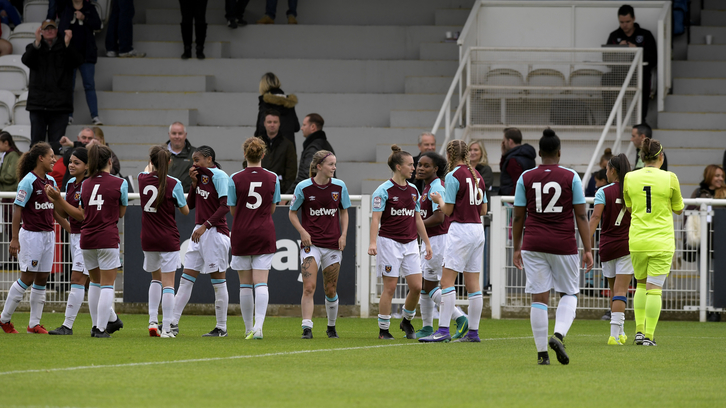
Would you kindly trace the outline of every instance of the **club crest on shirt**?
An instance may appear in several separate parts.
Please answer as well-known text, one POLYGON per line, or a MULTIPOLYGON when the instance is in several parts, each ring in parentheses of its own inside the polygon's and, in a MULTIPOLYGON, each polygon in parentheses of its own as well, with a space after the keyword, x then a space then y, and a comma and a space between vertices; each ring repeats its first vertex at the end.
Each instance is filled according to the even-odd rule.
POLYGON ((305 253, 310 253, 311 249, 309 246, 305 246, 303 249, 305 253))
POLYGON ((80 199, 80 191, 76 191, 74 195, 74 200, 79 201, 80 199))
POLYGON ((17 193, 16 199, 19 201, 24 201, 27 195, 27 192, 24 190, 19 190, 17 193))
POLYGON ((339 192, 335 191, 336 192, 331 192, 332 199, 335 201, 338 201, 340 195, 339 192))
POLYGON ((411 193, 412 200, 415 202, 416 202, 418 197, 417 198, 417 194, 411 193))
POLYGON ((373 208, 376 209, 381 209, 382 207, 382 201, 380 196, 377 196, 373 198, 373 208))
POLYGON ((636 42, 639 43, 643 42, 644 38, 642 35, 638 35, 640 36, 636 36, 636 42))
POLYGON ((207 175, 203 175, 202 174, 201 179, 202 184, 208 184, 209 180, 209 177, 207 175))
POLYGON ((390 273, 392 270, 392 266, 390 265, 385 265, 384 270, 385 268, 385 272, 390 273))
POLYGON ((31 263, 32 266, 35 267, 38 265, 38 260, 32 260, 31 263))

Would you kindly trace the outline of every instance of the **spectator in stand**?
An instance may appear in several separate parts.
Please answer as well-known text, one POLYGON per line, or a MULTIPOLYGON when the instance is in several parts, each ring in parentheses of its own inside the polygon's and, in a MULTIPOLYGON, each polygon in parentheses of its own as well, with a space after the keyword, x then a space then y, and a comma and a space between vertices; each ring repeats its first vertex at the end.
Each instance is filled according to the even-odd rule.
POLYGON ((227 26, 230 28, 235 29, 239 26, 243 27, 247 25, 247 21, 244 20, 244 13, 249 2, 249 0, 225 0, 225 17, 227 20, 227 26))
MULTIPOLYGON (((93 31, 102 29, 102 23, 95 7, 92 3, 82 0, 58 0, 57 5, 59 20, 59 31, 72 30, 71 47, 75 48, 85 58, 85 62, 78 67, 82 80, 86 98, 93 125, 103 125, 99 117, 97 98, 95 87, 95 67, 98 52, 93 31)), ((72 74, 73 81, 72 89, 75 89, 76 70, 72 74)), ((73 114, 71 113, 68 120, 69 125, 73 123, 73 114)))
POLYGON ((196 33, 196 57, 201 60, 205 59, 204 48, 207 30, 206 16, 206 12, 208 0, 179 0, 182 18, 181 27, 181 31, 184 47, 184 51, 181 58, 185 60, 191 58, 193 28, 196 33))
MULTIPOLYGON (((418 161, 421 156, 427 152, 435 152, 436 148, 436 142, 435 135, 429 132, 424 132, 419 135, 418 142, 418 148, 420 152, 417 156, 413 157, 414 169, 416 169, 418 165, 418 161)), ((419 192, 423 191, 424 184, 424 180, 416 180, 415 174, 415 170, 408 182, 415 185, 419 192)))
MULTIPOLYGON (((17 163, 22 153, 17 148, 12 137, 8 132, 2 131, 0 134, 0 192, 16 192, 18 184, 17 171, 17 163)), ((13 204, 14 199, 8 198, 0 200, 4 205, 2 205, 2 221, 6 223, 12 220, 13 212, 13 204)), ((11 229, 5 224, 0 236, 0 241, 4 243, 9 243, 12 239, 11 229)), ((0 247, 0 258, 3 264, 7 261, 8 251, 8 245, 3 243, 0 247)), ((3 265, 3 269, 10 269, 4 267, 3 265)))
POLYGON ((506 196, 514 195, 516 183, 523 172, 536 167, 536 153, 533 147, 528 144, 522 144, 522 134, 520 130, 516 128, 505 128, 504 135, 501 145, 502 153, 500 164, 500 184, 499 195, 506 196))
MULTIPOLYGON (((257 21, 257 24, 274 24, 275 19, 278 0, 266 0, 265 15, 261 19, 257 21)), ((297 24, 296 15, 297 17, 297 8, 298 0, 288 0, 288 10, 286 14, 288 20, 288 24, 297 24)))
POLYGON ((301 154, 299 166, 296 180, 293 182, 285 193, 288 194, 294 194, 295 188, 297 184, 305 180, 309 179, 310 165, 316 152, 322 150, 326 150, 336 154, 328 141, 326 135, 323 131, 324 120, 318 113, 310 113, 304 119, 301 128, 305 140, 303 143, 303 150, 301 154))
POLYGON ((146 57, 145 53, 137 51, 133 49, 133 18, 135 13, 134 0, 113 0, 111 3, 111 12, 109 16, 107 31, 105 42, 107 57, 146 57))
MULTIPOLYGON (((636 148, 636 157, 633 163, 635 163, 633 170, 636 170, 644 167, 644 164, 640 154, 640 150, 644 139, 652 139, 652 130, 650 126, 645 123, 632 126, 631 139, 636 148)), ((663 151, 663 163, 660 169, 664 171, 668 171, 668 163, 666 154, 663 151)))
POLYGON ((73 94, 72 85, 74 72, 84 61, 83 55, 74 47, 70 46, 72 35, 71 30, 66 30, 63 38, 58 38, 58 29, 54 20, 45 20, 35 32, 35 41, 27 45, 26 50, 22 57, 22 61, 30 70, 29 86, 26 108, 30 113, 31 131, 31 145, 48 140, 54 152, 58 151, 61 137, 65 134, 69 116, 73 111, 73 94))
POLYGON ((167 147, 172 154, 171 158, 172 162, 168 172, 168 175, 176 178, 182 182, 184 193, 188 193, 192 182, 189 171, 193 164, 192 155, 196 149, 187 139, 187 133, 184 125, 180 122, 175 122, 169 126, 169 141, 166 142, 167 147))
POLYGON ((492 170, 488 163, 488 155, 483 142, 479 140, 474 140, 469 143, 470 164, 475 167, 475 169, 481 175, 486 187, 487 201, 488 203, 490 197, 494 179, 492 170))
MULTIPOLYGON (((716 192, 718 190, 724 186, 726 174, 721 166, 714 164, 712 164, 705 167, 704 172, 703 179, 691 195, 691 198, 715 198, 716 192)), ((689 209, 694 209, 698 206, 693 206, 693 208, 686 208, 689 209)))
POLYGON ((600 169, 592 173, 585 191, 585 197, 594 197, 596 193, 600 186, 596 185, 596 179, 595 175, 600 172, 600 170, 605 169, 609 160, 613 157, 612 152, 610 148, 606 148, 604 154, 602 155, 599 163, 600 169))
MULTIPOLYGON (((295 107, 298 102, 297 97, 293 94, 287 95, 280 89, 281 84, 278 78, 273 73, 269 72, 264 74, 260 82, 259 89, 260 94, 259 99, 259 105, 256 131, 255 136, 261 136, 265 134, 265 121, 266 113, 270 110, 278 111, 280 120, 279 133, 284 137, 292 142, 293 148, 296 152, 295 136, 293 135, 300 130, 300 125, 295 111, 295 107)), ((282 191, 286 191, 283 187, 282 191)))
MULTIPOLYGON (((63 192, 69 179, 72 177, 67 167, 70 163, 71 156, 75 148, 80 147, 90 148, 93 144, 98 144, 95 140, 95 135, 93 129, 85 127, 78 133, 77 141, 73 142, 68 138, 64 136, 60 142, 62 147, 60 151, 63 160, 58 160, 54 166, 53 171, 49 174, 52 176, 57 180, 62 180, 62 184, 58 186, 63 192), (55 177, 57 174, 58 178, 55 177)), ((118 164, 118 159, 113 163, 112 170, 117 172, 120 167, 118 164)))
MULTIPOLYGON (((651 71, 657 67, 657 45, 654 37, 650 31, 642 28, 635 21, 634 8, 628 5, 624 5, 619 8, 618 13, 619 28, 611 33, 608 38, 606 44, 643 48, 643 62, 649 64, 643 67, 642 86, 642 121, 646 118, 651 91, 651 71)), ((618 67, 613 66, 611 71, 603 75, 602 80, 603 85, 608 86, 620 86, 624 80, 629 67, 625 66, 618 67)), ((617 96, 617 92, 604 94, 606 107, 612 107, 617 96)))
POLYGON ((274 110, 270 110, 265 114, 264 125, 266 130, 264 134, 258 137, 264 141, 267 147, 267 151, 261 162, 263 168, 275 173, 280 181, 280 191, 288 191, 296 178, 297 158, 293 144, 287 139, 281 136, 280 132, 280 113, 274 110))
POLYGON ((12 5, 10 1, 6 0, 0 0, 0 21, 5 24, 12 28, 22 23, 22 19, 17 9, 12 5))

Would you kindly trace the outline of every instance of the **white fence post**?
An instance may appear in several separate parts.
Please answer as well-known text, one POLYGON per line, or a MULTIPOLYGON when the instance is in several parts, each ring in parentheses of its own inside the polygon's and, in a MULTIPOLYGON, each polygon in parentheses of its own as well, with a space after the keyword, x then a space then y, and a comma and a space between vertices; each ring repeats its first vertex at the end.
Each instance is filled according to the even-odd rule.
POLYGON ((709 208, 705 203, 701 203, 699 211, 700 223, 699 271, 699 322, 706 322, 707 317, 708 297, 708 266, 709 254, 708 235, 709 229, 708 218, 709 208))
POLYGON ((490 300, 491 314, 491 319, 501 319, 501 307, 506 284, 506 272, 504 268, 507 238, 504 224, 506 217, 503 213, 503 208, 501 196, 494 196, 491 202, 492 206, 491 210, 492 216, 490 227, 489 260, 490 258, 490 280, 492 287, 490 300))
POLYGON ((363 194, 361 201, 357 218, 357 284, 357 296, 360 307, 360 318, 368 318, 370 315, 370 305, 371 301, 370 292, 370 257, 367 253, 370 233, 370 224, 369 220, 370 212, 370 196, 363 194))

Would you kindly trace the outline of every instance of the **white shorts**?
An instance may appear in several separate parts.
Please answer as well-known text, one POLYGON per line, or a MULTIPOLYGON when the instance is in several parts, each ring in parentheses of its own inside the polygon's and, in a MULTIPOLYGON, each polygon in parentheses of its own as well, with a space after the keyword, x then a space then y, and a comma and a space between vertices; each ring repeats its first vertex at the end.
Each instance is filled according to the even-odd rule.
POLYGON ((451 222, 447 235, 444 256, 444 267, 457 272, 467 272, 480 273, 482 268, 485 236, 482 224, 468 223, 457 223, 451 222))
POLYGON ((72 260, 72 271, 78 272, 82 272, 84 275, 89 276, 88 270, 85 266, 85 263, 82 250, 80 247, 80 232, 75 234, 70 234, 70 245, 72 260))
POLYGON ((144 255, 143 269, 147 272, 154 272, 159 270, 163 273, 175 272, 181 265, 180 256, 179 251, 167 252, 152 252, 143 251, 144 255))
POLYGON ((432 258, 429 260, 425 260, 426 250, 425 244, 422 243, 420 249, 420 257, 422 274, 424 279, 428 281, 440 281, 442 276, 442 271, 446 239, 446 234, 429 237, 432 250, 432 258))
POLYGON ((377 277, 393 277, 406 276, 416 274, 421 274, 420 259, 417 241, 414 240, 404 244, 391 239, 379 236, 377 239, 377 254, 376 258, 377 272, 377 277))
POLYGON ((615 278, 617 274, 628 275, 633 275, 634 271, 630 255, 628 255, 615 259, 601 263, 603 275, 607 278, 615 278))
POLYGON ((261 270, 270 270, 274 254, 260 254, 262 255, 239 256, 232 255, 231 268, 238 271, 261 270))
POLYGON ((55 241, 55 231, 29 231, 21 228, 18 237, 20 248, 18 256, 18 260, 21 271, 36 272, 51 272, 54 257, 55 241))
POLYGON ((525 292, 532 294, 548 292, 554 287, 555 291, 559 293, 564 293, 568 295, 575 295, 579 293, 579 255, 575 254, 571 255, 558 255, 540 252, 528 251, 521 251, 526 278, 525 292))
MULTIPOLYGON (((184 260, 184 267, 191 270, 198 271, 202 274, 208 274, 220 271, 225 272, 229 265, 229 261, 230 239, 228 235, 218 233, 216 227, 211 227, 201 236, 198 244, 190 240, 184 260)), ((194 230, 200 228, 200 225, 196 225, 194 230)))
POLYGON ((121 265, 119 256, 120 252, 119 248, 104 248, 100 249, 82 249, 85 266, 89 271, 99 267, 100 270, 109 270, 118 269, 121 265))
POLYGON ((302 264, 304 260, 311 257, 315 260, 316 264, 324 270, 331 265, 342 262, 342 251, 334 249, 325 248, 321 248, 314 246, 305 247, 300 250, 300 259, 302 264))

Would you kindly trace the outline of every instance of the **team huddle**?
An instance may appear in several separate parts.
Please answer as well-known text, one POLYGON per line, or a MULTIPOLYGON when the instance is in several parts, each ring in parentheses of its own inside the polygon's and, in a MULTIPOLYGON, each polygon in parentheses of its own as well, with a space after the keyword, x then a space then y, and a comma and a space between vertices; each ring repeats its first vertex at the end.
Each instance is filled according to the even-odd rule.
MULTIPOLYGON (((579 262, 575 223, 585 248, 581 263, 589 270, 593 265, 590 238, 602 219, 600 250, 604 273, 613 289, 610 345, 625 343, 624 316, 628 285, 633 274, 638 282, 634 300, 637 344, 655 346, 654 333, 660 313, 661 293, 675 248, 671 212, 681 213, 683 203, 676 174, 660 170, 663 148, 656 140, 648 140, 640 152, 646 168, 632 172, 624 154, 612 158, 607 164, 608 185, 597 192, 593 216, 589 221, 581 181, 575 171, 559 166, 560 139, 548 128, 540 140, 541 165, 522 174, 516 185, 513 226, 513 264, 527 273, 526 292, 532 294, 531 322, 539 364, 549 364, 548 343, 562 364, 570 363, 563 341, 575 317, 579 287, 579 262), (561 295, 557 308, 554 335, 547 339, 549 294, 552 288, 561 295)), ((215 328, 202 336, 227 337, 228 289, 225 276, 228 266, 239 272, 240 300, 246 339, 261 339, 269 299, 268 276, 277 247, 272 215, 281 199, 279 176, 260 167, 267 148, 262 140, 252 137, 243 144, 246 169, 229 176, 221 169, 210 146, 201 146, 192 154, 191 189, 185 198, 180 181, 168 175, 171 154, 165 146, 156 146, 150 151, 148 168, 138 176, 142 210, 141 244, 144 254, 143 269, 152 275, 149 291, 149 332, 152 337, 173 338, 179 333, 179 322, 199 274, 209 274, 215 295, 215 328), (175 220, 177 208, 183 216, 195 208, 195 224, 178 289, 174 290, 174 274, 180 266, 180 237, 175 220), (234 218, 230 229, 225 218, 229 211, 234 218), (163 321, 157 320, 161 305, 163 321)), ((469 163, 469 150, 465 141, 455 140, 446 145, 447 158, 432 152, 422 154, 415 170, 412 156, 394 145, 387 163, 394 175, 373 192, 369 255, 376 256, 376 270, 383 283, 378 315, 379 339, 390 339, 391 302, 400 276, 405 279, 409 290, 403 307, 400 328, 407 338, 427 342, 481 342, 478 333, 483 301, 479 280, 485 241, 481 217, 487 213, 486 187, 481 176, 469 163), (461 273, 468 295, 468 316, 455 306, 455 281, 461 273), (411 323, 419 304, 424 325, 417 332, 411 323), (421 193, 408 180, 414 172, 424 185, 421 193), (436 307, 439 311, 438 329, 434 332, 433 321, 436 307), (457 329, 448 330, 453 319, 457 329)), ((109 174, 112 153, 107 147, 75 148, 71 157, 65 199, 49 174, 56 160, 49 145, 39 142, 20 158, 10 254, 18 257, 22 276, 11 287, 0 318, 5 333, 17 333, 10 319, 27 289, 31 285, 29 333, 71 334, 89 280, 88 304, 92 321, 91 337, 106 338, 124 326, 113 310, 115 276, 120 265, 118 219, 124 216, 128 200, 128 182, 109 174), (40 324, 45 296, 45 286, 53 260, 55 242, 54 221, 70 233, 72 280, 63 325, 49 332, 40 324)), ((296 186, 288 217, 302 238, 300 253, 303 290, 301 303, 303 340, 313 338, 313 301, 319 268, 323 271, 328 338, 338 338, 336 323, 338 311, 337 284, 348 227, 349 194, 344 182, 335 178, 336 156, 324 149, 313 156, 309 178, 296 186)))

